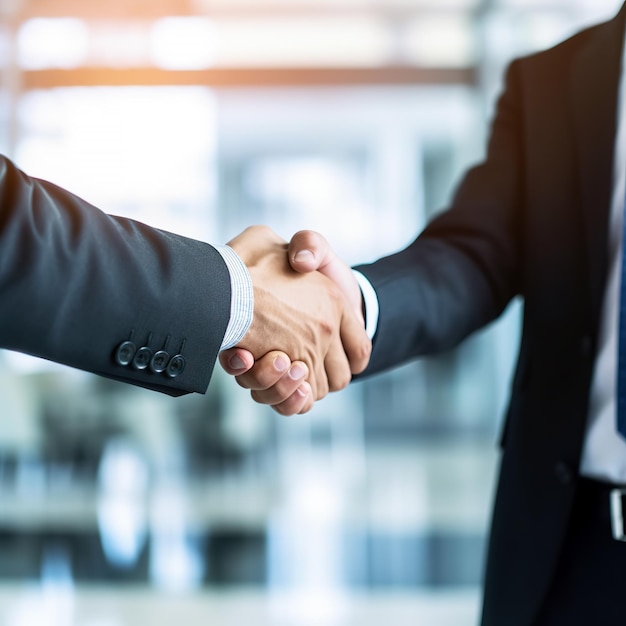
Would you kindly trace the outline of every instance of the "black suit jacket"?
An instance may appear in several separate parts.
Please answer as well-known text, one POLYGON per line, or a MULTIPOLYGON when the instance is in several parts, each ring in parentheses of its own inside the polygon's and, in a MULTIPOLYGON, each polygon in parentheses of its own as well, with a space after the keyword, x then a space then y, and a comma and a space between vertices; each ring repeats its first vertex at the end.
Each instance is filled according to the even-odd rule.
POLYGON ((513 297, 521 295, 524 301, 523 330, 518 362, 502 439, 503 452, 486 568, 483 619, 484 626, 529 626, 551 580, 570 514, 584 434, 600 313, 607 271, 607 236, 612 184, 617 97, 626 10, 624 6, 614 20, 584 31, 550 50, 512 62, 494 119, 485 161, 468 172, 454 197, 451 209, 437 218, 413 244, 398 254, 359 268, 371 281, 380 298, 380 318, 368 374, 417 356, 449 348, 499 315, 513 297))
POLYGON ((0 156, 0 347, 31 354, 116 379, 176 395, 191 391, 202 392, 206 390, 230 314, 230 281, 228 271, 219 253, 210 245, 152 228, 131 220, 107 215, 72 194, 49 183, 29 177, 4 157, 0 156), (118 347, 131 338, 137 352, 128 343, 125 350, 118 352, 118 347), (163 350, 155 361, 151 357, 163 350))

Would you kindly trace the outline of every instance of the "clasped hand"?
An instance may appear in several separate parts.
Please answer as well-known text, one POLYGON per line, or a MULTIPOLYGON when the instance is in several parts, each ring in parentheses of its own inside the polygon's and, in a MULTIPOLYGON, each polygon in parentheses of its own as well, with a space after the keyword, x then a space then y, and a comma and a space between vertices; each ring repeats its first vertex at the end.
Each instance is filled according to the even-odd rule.
POLYGON ((267 227, 255 226, 249 228, 228 243, 248 267, 254 290, 254 312, 251 326, 238 347, 220 353, 220 362, 227 372, 234 375, 241 386, 250 390, 254 401, 270 405, 283 415, 306 412, 330 391, 340 390, 350 382, 352 375, 364 370, 369 360, 371 343, 365 332, 360 291, 349 267, 338 260, 322 236, 309 230, 298 233, 289 244, 267 227))

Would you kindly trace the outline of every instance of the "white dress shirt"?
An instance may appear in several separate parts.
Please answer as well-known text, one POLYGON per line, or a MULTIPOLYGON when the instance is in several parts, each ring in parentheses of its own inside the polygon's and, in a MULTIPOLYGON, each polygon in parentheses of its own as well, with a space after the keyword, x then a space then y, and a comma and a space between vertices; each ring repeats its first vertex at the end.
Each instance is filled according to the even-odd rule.
POLYGON ((613 190, 609 228, 609 247, 608 254, 609 270, 603 304, 593 379, 591 388, 587 428, 580 468, 580 473, 586 476, 618 483, 626 483, 626 440, 617 432, 616 399, 619 289, 623 249, 622 240, 626 190, 626 45, 622 60, 618 106, 618 121, 615 148, 613 190))

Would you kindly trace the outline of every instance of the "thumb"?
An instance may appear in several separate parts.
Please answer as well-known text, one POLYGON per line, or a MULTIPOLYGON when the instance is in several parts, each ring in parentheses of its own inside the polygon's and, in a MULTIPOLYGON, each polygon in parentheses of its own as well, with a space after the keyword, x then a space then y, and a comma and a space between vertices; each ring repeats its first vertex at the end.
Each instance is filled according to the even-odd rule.
POLYGON ((348 302, 351 309, 364 324, 361 291, 350 267, 338 257, 324 236, 317 232, 309 230, 304 230, 296 233, 292 238, 288 247, 288 256, 291 267, 298 272, 304 273, 317 270, 335 283, 341 290, 348 302))
POLYGON ((243 374, 251 368, 255 362, 253 355, 249 351, 236 347, 219 352, 219 360, 222 367, 227 373, 236 376, 243 374))
POLYGON ((305 273, 320 269, 337 257, 327 241, 321 234, 311 230, 302 230, 293 235, 288 247, 288 256, 290 264, 293 270, 298 272, 305 273))

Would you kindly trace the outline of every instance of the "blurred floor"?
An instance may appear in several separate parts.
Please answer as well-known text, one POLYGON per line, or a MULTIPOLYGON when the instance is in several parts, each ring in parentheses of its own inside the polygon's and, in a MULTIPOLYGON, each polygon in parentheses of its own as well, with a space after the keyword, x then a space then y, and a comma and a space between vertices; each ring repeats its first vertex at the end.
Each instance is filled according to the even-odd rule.
POLYGON ((302 594, 290 593, 271 594, 252 590, 206 591, 190 594, 170 595, 139 587, 113 589, 97 587, 53 588, 4 585, 0 589, 0 618, 2 626, 133 626, 141 624, 160 626, 208 624, 223 626, 250 624, 257 626, 379 626, 387 623, 396 626, 472 626, 477 623, 480 600, 478 589, 421 593, 400 592, 329 596, 323 592, 302 594))

